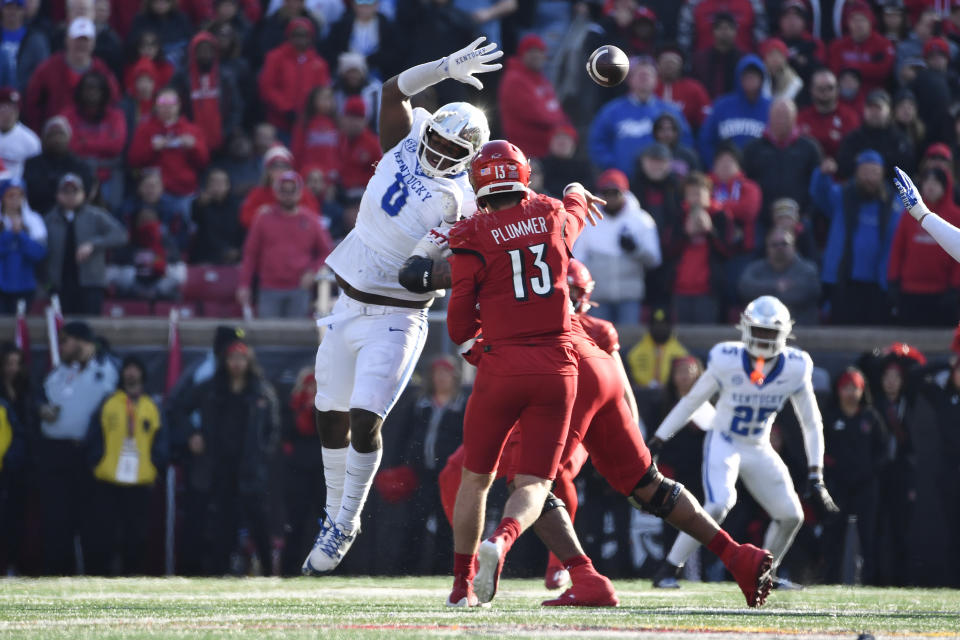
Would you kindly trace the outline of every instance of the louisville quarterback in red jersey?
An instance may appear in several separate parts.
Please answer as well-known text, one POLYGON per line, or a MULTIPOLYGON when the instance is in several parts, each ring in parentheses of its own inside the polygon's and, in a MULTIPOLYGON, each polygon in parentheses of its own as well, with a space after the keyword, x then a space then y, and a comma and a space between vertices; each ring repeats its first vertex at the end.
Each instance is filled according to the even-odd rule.
POLYGON ((471 162, 470 175, 480 211, 454 227, 450 234, 452 292, 448 307, 448 333, 454 342, 461 345, 476 337, 481 327, 484 333, 483 356, 465 416, 464 433, 465 465, 454 511, 455 580, 448 606, 469 606, 490 601, 495 594, 505 555, 517 537, 539 517, 562 453, 574 401, 578 360, 573 345, 566 277, 571 248, 597 199, 576 184, 569 186, 563 202, 527 191, 530 169, 524 153, 507 141, 490 141, 471 162), (515 424, 520 434, 520 456, 513 491, 504 508, 504 517, 493 536, 480 547, 475 581, 473 567, 483 521, 486 496, 505 443, 515 424))
MULTIPOLYGON (((587 452, 599 473, 634 506, 662 517, 676 527, 706 541, 708 548, 719 556, 735 577, 750 607, 763 604, 771 585, 769 553, 750 545, 739 545, 708 516, 683 486, 664 477, 656 468, 639 431, 636 405, 616 349, 618 340, 615 328, 610 324, 586 315, 592 281, 586 268, 572 260, 568 278, 575 314, 573 318, 573 340, 580 359, 576 399, 556 485, 535 525, 536 532, 561 560, 574 585, 558 598, 542 603, 549 606, 616 606, 617 600, 609 580, 597 573, 583 551, 572 528, 572 519, 561 514, 566 497, 575 511, 575 492, 564 491, 585 462, 583 451, 587 452), (598 342, 608 348, 599 349, 598 342)), ((510 482, 523 455, 511 439, 500 463, 500 473, 510 482)), ((441 474, 441 483, 449 485, 456 477, 452 470, 459 462, 455 453, 441 474)), ((450 487, 441 487, 442 494, 449 497, 450 487)), ((476 354, 470 353, 470 361, 476 360, 476 354)))

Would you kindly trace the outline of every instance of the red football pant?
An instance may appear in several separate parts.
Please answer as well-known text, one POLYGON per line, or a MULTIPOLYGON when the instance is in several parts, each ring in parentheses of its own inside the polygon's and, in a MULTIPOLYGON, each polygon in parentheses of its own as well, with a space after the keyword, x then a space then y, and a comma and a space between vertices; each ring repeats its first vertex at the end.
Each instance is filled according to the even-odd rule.
POLYGON ((515 425, 519 433, 519 453, 515 473, 546 479, 554 479, 566 441, 576 393, 577 377, 568 375, 506 376, 499 375, 481 366, 476 379, 473 392, 467 404, 464 422, 463 439, 465 452, 464 467, 473 473, 488 474, 496 470, 506 441, 515 425))
POLYGON ((630 495, 653 461, 638 428, 631 417, 629 407, 624 397, 623 385, 618 366, 612 358, 600 357, 589 357, 581 360, 579 370, 577 396, 568 437, 560 465, 565 465, 571 462, 582 444, 588 453, 595 468, 615 490, 625 495, 630 495))

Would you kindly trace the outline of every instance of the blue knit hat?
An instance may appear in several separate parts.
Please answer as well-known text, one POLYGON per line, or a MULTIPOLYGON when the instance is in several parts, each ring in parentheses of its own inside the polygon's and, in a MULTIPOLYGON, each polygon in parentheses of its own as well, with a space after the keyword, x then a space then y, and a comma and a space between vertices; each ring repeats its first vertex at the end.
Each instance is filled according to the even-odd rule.
POLYGON ((856 165, 859 166, 866 163, 877 164, 883 167, 884 163, 882 155, 874 149, 866 149, 858 154, 856 157, 856 165))

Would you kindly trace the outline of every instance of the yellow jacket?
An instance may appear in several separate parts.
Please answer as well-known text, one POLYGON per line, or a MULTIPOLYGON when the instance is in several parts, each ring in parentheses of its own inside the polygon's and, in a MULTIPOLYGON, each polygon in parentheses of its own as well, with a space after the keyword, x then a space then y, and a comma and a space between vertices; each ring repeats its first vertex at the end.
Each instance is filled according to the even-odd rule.
POLYGON ((0 403, 0 471, 2 471, 4 459, 13 442, 13 425, 8 414, 8 410, 5 403, 0 403))
POLYGON ((665 386, 669 380, 672 361, 676 358, 688 355, 686 348, 672 335, 663 345, 657 345, 648 332, 628 353, 627 360, 632 378, 635 384, 641 387, 650 387, 665 386))
POLYGON ((97 461, 94 470, 94 477, 101 481, 124 486, 153 484, 157 475, 154 450, 162 428, 159 410, 151 398, 144 393, 136 401, 130 400, 126 393, 118 390, 105 400, 89 435, 92 458, 97 461), (132 439, 130 450, 125 453, 124 448, 128 438, 132 439), (130 426, 132 421, 132 437, 130 426))

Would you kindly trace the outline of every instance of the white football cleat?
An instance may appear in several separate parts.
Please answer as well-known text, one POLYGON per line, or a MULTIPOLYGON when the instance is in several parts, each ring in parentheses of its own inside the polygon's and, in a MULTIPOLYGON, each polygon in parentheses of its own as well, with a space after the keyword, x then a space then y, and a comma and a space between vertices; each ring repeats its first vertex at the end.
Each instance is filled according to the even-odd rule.
POLYGON ((477 572, 473 582, 475 592, 481 604, 491 602, 497 591, 500 574, 502 570, 505 557, 502 538, 492 538, 485 541, 480 545, 477 557, 477 572))
POLYGON ((336 524, 326 517, 321 522, 321 527, 313 547, 303 564, 301 572, 305 575, 318 575, 329 572, 336 568, 353 543, 359 533, 359 530, 350 535, 345 534, 336 524))

